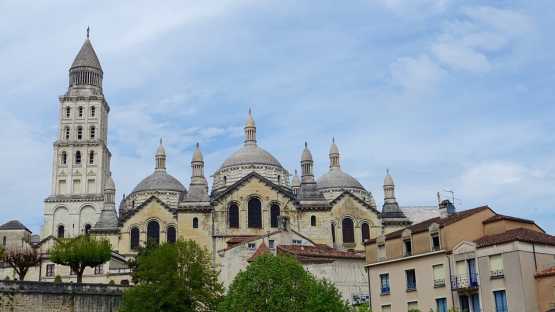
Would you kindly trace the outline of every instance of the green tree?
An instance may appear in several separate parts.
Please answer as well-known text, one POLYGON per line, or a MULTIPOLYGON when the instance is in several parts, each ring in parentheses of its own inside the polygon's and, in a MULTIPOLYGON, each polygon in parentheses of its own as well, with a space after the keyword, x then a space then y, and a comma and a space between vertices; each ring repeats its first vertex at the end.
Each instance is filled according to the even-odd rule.
POLYGON ((6 250, 2 250, 2 260, 14 269, 15 273, 18 275, 18 279, 22 281, 25 277, 29 269, 30 268, 39 264, 40 262, 40 255, 34 249, 29 246, 18 248, 10 248, 6 250))
POLYGON ((164 244, 156 248, 148 248, 136 257, 133 279, 139 284, 125 292, 120 312, 166 311, 170 312, 179 311, 193 311, 197 312, 214 311, 222 296, 223 288, 218 279, 218 274, 212 267, 208 252, 193 241, 189 240, 184 241, 180 240, 174 244, 164 244))
POLYGON ((110 260, 111 256, 111 247, 109 242, 105 239, 99 239, 86 235, 82 235, 74 238, 63 239, 56 243, 53 248, 49 251, 50 260, 58 264, 69 266, 77 276, 77 283, 82 283, 82 279, 83 273, 86 267, 94 267, 102 264, 110 260))
POLYGON ((219 307, 219 311, 244 312, 294 312, 298 311, 309 312, 345 312, 351 310, 332 283, 314 278, 312 274, 308 273, 296 259, 286 256, 263 255, 257 258, 243 271, 238 274, 230 286, 228 292, 219 307))

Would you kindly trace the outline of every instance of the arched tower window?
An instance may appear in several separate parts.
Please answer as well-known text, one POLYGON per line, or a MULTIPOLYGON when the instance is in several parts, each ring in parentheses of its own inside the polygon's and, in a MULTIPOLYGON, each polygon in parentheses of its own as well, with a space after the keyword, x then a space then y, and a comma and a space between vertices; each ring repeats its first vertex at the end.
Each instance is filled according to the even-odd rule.
POLYGON ((71 107, 67 106, 65 109, 65 114, 66 118, 70 118, 71 114, 71 107))
POLYGON ((94 159, 95 155, 94 151, 91 150, 89 154, 89 164, 92 164, 90 165, 94 164, 94 159))
POLYGON ((137 227, 133 227, 131 230, 130 236, 130 246, 131 250, 136 250, 139 248, 140 234, 139 230, 137 227))
POLYGON ((355 242, 354 237, 354 226, 353 221, 352 219, 347 217, 343 219, 342 224, 343 243, 353 243, 355 242))
POLYGON ((65 233, 65 229, 64 225, 59 225, 57 229, 57 237, 60 238, 64 238, 65 233))
POLYGON ((81 153, 80 151, 76 151, 75 156, 75 164, 80 165, 81 163, 81 153))
POLYGON ((198 229, 198 218, 196 217, 194 217, 192 221, 192 227, 196 229, 197 227, 198 229))
POLYGON ((223 176, 223 184, 226 185, 227 185, 227 176, 223 176))
POLYGON ((332 222, 331 227, 332 242, 335 246, 336 240, 335 224, 333 223, 332 222))
POLYGON ((239 228, 239 209, 236 203, 232 203, 229 205, 228 212, 228 219, 229 227, 232 228, 239 228))
POLYGON ((158 222, 156 221, 150 221, 147 226, 147 245, 150 246, 155 246, 159 245, 160 239, 159 240, 160 231, 160 227, 158 222))
POLYGON ((281 177, 279 174, 277 177, 277 183, 278 185, 281 184, 281 177))
POLYGON ((366 223, 362 223, 361 228, 362 242, 363 242, 370 239, 370 231, 368 223, 364 222, 366 223))
POLYGON ((168 243, 175 243, 176 241, 176 230, 174 226, 170 226, 167 228, 166 235, 166 239, 168 243))
POLYGON ((90 109, 90 115, 91 117, 95 117, 96 112, 96 108, 95 106, 91 106, 90 109))
POLYGON ((64 129, 64 136, 65 140, 69 140, 70 138, 70 128, 66 126, 64 129))
POLYGON ((61 159, 60 160, 62 165, 66 165, 67 163, 67 152, 63 151, 62 151, 61 155, 61 159))
POLYGON ((312 227, 316 226, 317 222, 316 223, 317 219, 316 221, 316 216, 312 215, 311 217, 311 221, 310 222, 312 227))
POLYGON ((278 218, 280 215, 280 206, 275 203, 271 205, 270 210, 270 223, 272 228, 277 228, 278 226, 278 218))
POLYGON ((84 107, 80 106, 78 108, 78 115, 79 117, 83 117, 83 108, 84 107))
POLYGON ((90 224, 86 224, 84 228, 85 235, 89 235, 89 233, 92 227, 90 224))
POLYGON ((82 140, 83 134, 83 128, 82 126, 78 126, 77 129, 77 138, 78 140, 82 140))
POLYGON ((95 139, 96 135, 96 130, 95 126, 91 126, 90 129, 90 139, 95 139))
POLYGON ((259 199, 255 198, 251 198, 248 202, 248 227, 251 228, 262 228, 262 220, 261 203, 259 199))

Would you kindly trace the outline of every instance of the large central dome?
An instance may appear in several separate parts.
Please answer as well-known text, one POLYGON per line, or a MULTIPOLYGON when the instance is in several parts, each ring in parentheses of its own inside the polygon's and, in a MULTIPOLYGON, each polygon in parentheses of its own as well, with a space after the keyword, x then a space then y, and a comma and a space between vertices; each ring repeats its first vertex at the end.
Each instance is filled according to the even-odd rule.
POLYGON ((245 140, 243 146, 241 147, 227 158, 213 175, 214 179, 213 188, 216 192, 222 190, 231 185, 250 173, 255 172, 268 179, 277 185, 289 186, 289 175, 278 160, 268 152, 256 144, 256 126, 250 110, 244 129, 245 133, 245 140))
POLYGON ((183 184, 174 177, 169 174, 165 171, 156 171, 144 179, 134 188, 132 192, 153 191, 167 191, 186 192, 186 189, 183 184))

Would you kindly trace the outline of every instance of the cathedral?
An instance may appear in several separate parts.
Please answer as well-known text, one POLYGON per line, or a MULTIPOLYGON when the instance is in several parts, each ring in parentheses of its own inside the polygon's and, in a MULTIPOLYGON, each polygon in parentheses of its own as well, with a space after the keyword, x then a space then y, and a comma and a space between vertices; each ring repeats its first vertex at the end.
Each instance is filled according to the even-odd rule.
MULTIPOLYGON (((85 234, 108 239, 115 253, 123 259, 133 257, 141 246, 171 242, 181 239, 192 239, 210 251, 215 266, 225 267, 224 253, 234 246, 285 230, 294 232, 298 238, 289 243, 302 244, 303 239, 315 248, 324 248, 326 253, 348 258, 353 255, 362 256, 365 241, 407 226, 419 218, 439 213, 436 207, 424 207, 409 209, 399 207, 395 195, 395 187, 392 176, 387 172, 384 181, 384 205, 379 209, 372 194, 356 179, 342 169, 340 149, 333 139, 329 149, 329 170, 318 178, 315 173, 313 157, 308 144, 299 152, 300 170, 289 170, 257 141, 257 127, 252 111, 248 112, 244 126, 244 139, 212 175, 213 179, 210 186, 204 171, 204 162, 201 146, 197 143, 191 158, 192 175, 187 186, 169 173, 166 167, 167 154, 162 141, 157 148, 153 146, 153 171, 141 181, 116 205, 115 198, 116 184, 111 175, 110 165, 111 155, 108 143, 108 122, 110 107, 103 93, 103 70, 88 35, 69 70, 69 85, 66 93, 59 97, 59 132, 54 144, 51 195, 46 198, 44 206, 44 220, 41 237, 63 238, 85 234)), ((248 244, 254 252, 256 246, 248 244)))

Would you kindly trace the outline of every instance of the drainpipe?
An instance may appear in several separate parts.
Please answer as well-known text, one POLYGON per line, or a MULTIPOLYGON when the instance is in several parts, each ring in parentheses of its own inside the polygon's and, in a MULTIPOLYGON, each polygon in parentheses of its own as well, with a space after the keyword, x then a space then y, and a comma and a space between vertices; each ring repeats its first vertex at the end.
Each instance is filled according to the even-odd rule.
POLYGON ((532 243, 533 252, 533 256, 534 260, 535 269, 536 273, 538 271, 537 262, 536 256, 535 245, 536 244, 532 243))
POLYGON ((451 277, 452 279, 452 273, 451 262, 449 258, 449 255, 446 255, 446 257, 448 261, 449 275, 448 274, 449 280, 449 285, 451 296, 453 308, 455 308, 455 304, 453 292, 452 285, 451 277))
POLYGON ((369 304, 370 309, 372 306, 371 289, 371 284, 370 271, 370 267, 365 267, 366 272, 367 272, 368 286, 369 304))

